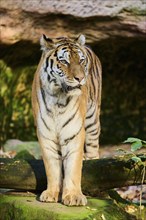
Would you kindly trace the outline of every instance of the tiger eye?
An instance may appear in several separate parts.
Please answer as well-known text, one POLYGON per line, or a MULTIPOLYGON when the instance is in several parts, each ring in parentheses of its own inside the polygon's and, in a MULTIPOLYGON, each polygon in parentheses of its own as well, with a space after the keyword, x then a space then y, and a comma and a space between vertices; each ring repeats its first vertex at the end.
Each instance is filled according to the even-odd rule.
POLYGON ((80 64, 84 62, 85 60, 86 59, 81 59, 80 62, 80 64))
POLYGON ((61 63, 67 65, 68 65, 68 62, 65 60, 60 60, 61 63))

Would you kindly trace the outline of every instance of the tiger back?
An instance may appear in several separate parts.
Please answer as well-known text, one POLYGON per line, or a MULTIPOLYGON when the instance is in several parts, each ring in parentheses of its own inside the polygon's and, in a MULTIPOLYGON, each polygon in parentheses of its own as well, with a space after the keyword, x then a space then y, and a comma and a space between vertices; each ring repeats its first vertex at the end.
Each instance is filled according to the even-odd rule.
POLYGON ((37 134, 41 149, 47 177, 47 189, 43 191, 40 197, 40 200, 46 202, 56 202, 60 200, 66 205, 86 205, 87 201, 81 190, 81 178, 82 162, 83 158, 88 159, 93 159, 98 158, 98 154, 100 127, 100 122, 101 86, 101 65, 99 60, 92 50, 85 46, 85 39, 84 35, 80 35, 76 40, 65 38, 50 39, 43 35, 41 39, 41 47, 43 51, 41 59, 34 77, 32 89, 32 102, 34 119, 37 129, 37 134))

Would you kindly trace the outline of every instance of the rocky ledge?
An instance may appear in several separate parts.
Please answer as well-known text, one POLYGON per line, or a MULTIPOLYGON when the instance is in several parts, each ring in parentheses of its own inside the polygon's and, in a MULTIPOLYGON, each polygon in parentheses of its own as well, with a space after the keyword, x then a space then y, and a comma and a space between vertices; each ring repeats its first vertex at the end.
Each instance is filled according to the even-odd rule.
POLYGON ((35 0, 31 1, 25 0, 1 0, 1 5, 0 9, 1 15, 1 43, 9 43, 11 44, 21 40, 29 40, 35 42, 37 42, 43 32, 50 37, 66 36, 73 37, 77 35, 81 32, 87 36, 88 43, 96 43, 97 41, 105 39, 111 37, 145 37, 146 33, 146 25, 145 16, 146 12, 144 0, 123 0, 119 1, 115 0, 90 0, 92 1, 84 0, 79 1, 75 0, 62 0, 64 1, 56 0, 35 0))

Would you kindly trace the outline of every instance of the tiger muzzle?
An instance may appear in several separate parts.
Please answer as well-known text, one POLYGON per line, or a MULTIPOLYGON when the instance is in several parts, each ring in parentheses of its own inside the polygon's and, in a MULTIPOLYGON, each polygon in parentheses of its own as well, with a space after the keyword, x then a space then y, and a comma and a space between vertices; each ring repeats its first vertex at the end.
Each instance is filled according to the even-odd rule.
POLYGON ((63 83, 62 86, 63 93, 64 91, 66 93, 75 89, 80 89, 81 87, 81 85, 73 86, 75 87, 69 86, 67 84, 63 83))

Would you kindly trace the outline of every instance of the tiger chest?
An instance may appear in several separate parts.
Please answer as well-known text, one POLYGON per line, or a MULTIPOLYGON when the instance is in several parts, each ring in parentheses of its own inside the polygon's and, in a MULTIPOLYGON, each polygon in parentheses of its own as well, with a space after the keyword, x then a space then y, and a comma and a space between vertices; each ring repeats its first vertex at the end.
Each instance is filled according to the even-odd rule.
POLYGON ((81 112, 81 107, 78 96, 69 96, 65 97, 59 96, 61 97, 48 97, 44 100, 41 100, 40 105, 40 110, 39 115, 38 126, 45 137, 49 138, 52 137, 58 137, 61 143, 63 144, 63 142, 67 137, 71 136, 79 130, 83 123, 83 120, 81 112))

